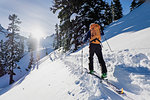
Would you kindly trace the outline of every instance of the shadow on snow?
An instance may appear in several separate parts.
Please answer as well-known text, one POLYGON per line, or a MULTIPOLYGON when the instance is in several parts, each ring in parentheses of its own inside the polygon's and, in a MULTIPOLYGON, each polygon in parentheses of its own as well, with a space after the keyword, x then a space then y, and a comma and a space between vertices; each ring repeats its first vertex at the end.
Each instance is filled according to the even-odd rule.
POLYGON ((139 87, 141 86, 136 85, 131 83, 132 81, 130 77, 130 75, 131 73, 137 75, 139 75, 150 76, 150 70, 148 68, 140 67, 126 67, 126 66, 122 64, 122 65, 115 66, 115 68, 114 77, 117 78, 118 82, 114 84, 118 84, 116 85, 120 87, 120 88, 124 88, 124 90, 135 94, 139 94, 140 92, 141 90, 142 92, 142 88, 139 87))

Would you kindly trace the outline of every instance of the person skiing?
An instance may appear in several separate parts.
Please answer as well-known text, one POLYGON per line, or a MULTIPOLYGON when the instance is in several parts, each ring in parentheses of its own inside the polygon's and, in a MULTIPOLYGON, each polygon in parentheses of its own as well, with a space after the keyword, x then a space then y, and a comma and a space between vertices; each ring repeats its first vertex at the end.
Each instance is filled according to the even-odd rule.
POLYGON ((89 69, 91 74, 94 73, 93 63, 93 59, 94 53, 97 55, 99 62, 101 66, 102 71, 101 71, 102 73, 101 78, 106 78, 107 76, 107 70, 104 59, 103 58, 102 52, 101 41, 101 35, 104 35, 104 33, 101 29, 100 25, 98 24, 93 23, 91 24, 90 25, 90 30, 88 31, 86 36, 82 44, 83 44, 84 42, 85 44, 88 39, 89 38, 90 38, 89 53, 89 69))

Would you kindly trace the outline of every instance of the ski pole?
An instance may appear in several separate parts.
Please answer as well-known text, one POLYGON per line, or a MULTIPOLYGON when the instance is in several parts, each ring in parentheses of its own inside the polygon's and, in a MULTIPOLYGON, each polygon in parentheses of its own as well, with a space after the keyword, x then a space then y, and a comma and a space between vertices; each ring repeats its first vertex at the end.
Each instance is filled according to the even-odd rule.
POLYGON ((83 49, 82 47, 81 56, 81 65, 82 69, 80 70, 82 70, 81 75, 83 72, 83 49))
POLYGON ((104 36, 105 40, 111 52, 113 52, 105 36, 104 34, 104 36))

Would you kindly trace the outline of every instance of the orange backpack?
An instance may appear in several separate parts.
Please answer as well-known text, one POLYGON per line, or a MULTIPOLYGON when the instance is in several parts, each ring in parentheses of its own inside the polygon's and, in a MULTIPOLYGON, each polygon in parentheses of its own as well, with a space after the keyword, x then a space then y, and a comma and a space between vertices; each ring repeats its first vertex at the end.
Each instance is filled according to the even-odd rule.
POLYGON ((90 42, 94 44, 100 44, 101 37, 100 30, 100 25, 96 24, 92 24, 90 25, 90 29, 91 35, 90 42))

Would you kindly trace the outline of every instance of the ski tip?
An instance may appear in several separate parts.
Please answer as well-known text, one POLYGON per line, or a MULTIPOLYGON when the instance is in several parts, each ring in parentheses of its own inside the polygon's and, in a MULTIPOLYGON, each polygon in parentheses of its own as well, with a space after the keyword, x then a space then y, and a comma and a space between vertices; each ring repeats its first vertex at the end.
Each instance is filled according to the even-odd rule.
POLYGON ((121 90, 121 94, 124 94, 123 87, 121 90))

